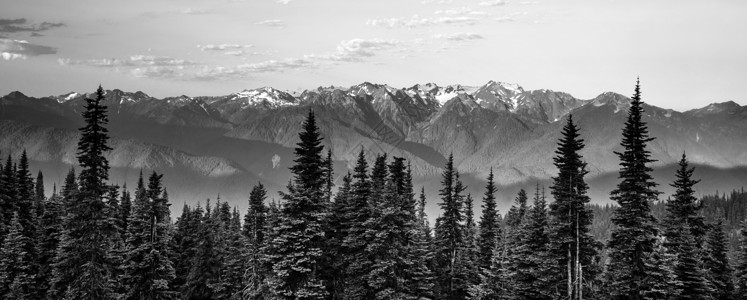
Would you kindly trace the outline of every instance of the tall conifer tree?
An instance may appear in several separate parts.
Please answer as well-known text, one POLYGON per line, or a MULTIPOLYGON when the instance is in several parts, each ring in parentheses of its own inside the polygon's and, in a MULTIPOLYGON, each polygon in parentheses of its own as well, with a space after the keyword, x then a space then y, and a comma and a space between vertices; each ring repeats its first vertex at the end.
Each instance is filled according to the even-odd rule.
POLYGON ((647 276, 653 272, 645 262, 654 249, 657 234, 656 221, 651 212, 650 202, 656 199, 659 193, 655 188, 657 184, 653 180, 651 173, 652 169, 648 164, 654 161, 646 145, 655 139, 649 136, 646 124, 642 119, 643 115, 643 103, 641 99, 640 86, 637 82, 626 122, 622 133, 623 137, 621 144, 623 148, 623 152, 615 152, 621 160, 620 182, 611 194, 611 198, 617 202, 620 207, 614 211, 612 221, 615 226, 607 245, 609 250, 610 262, 607 267, 611 281, 608 289, 612 298, 638 300, 650 288, 647 284, 647 276))
POLYGON ((713 299, 722 300, 732 299, 734 296, 733 270, 729 262, 726 235, 724 231, 722 220, 718 220, 718 223, 712 225, 708 235, 706 246, 706 254, 703 260, 703 264, 705 268, 712 287, 714 288, 713 295, 713 299))
POLYGON ((323 299, 327 297, 325 283, 320 278, 324 239, 322 224, 326 214, 326 206, 324 198, 324 164, 321 154, 323 148, 314 113, 310 111, 302 126, 302 131, 299 135, 300 139, 295 148, 295 164, 291 167, 292 179, 288 186, 288 192, 281 194, 284 201, 277 234, 270 243, 270 260, 273 267, 269 283, 274 296, 281 299, 323 299))
POLYGON ((108 131, 105 126, 108 122, 107 110, 103 103, 104 91, 99 85, 94 98, 87 98, 83 117, 86 125, 80 129, 81 137, 78 143, 77 157, 81 170, 79 176, 79 190, 74 198, 67 203, 67 213, 64 223, 64 229, 55 266, 55 274, 50 292, 68 299, 107 299, 113 297, 111 272, 112 268, 109 252, 109 238, 113 233, 107 223, 109 218, 105 214, 105 205, 103 198, 108 189, 106 182, 108 178, 109 164, 104 154, 112 149, 108 146, 108 131))
POLYGON ((583 299, 584 283, 590 283, 597 273, 593 266, 593 262, 598 254, 598 250, 601 246, 590 233, 593 215, 591 209, 586 206, 591 201, 587 194, 588 188, 584 178, 588 172, 580 154, 584 147, 584 140, 580 138, 579 129, 573 121, 573 116, 569 115, 566 124, 563 128, 561 137, 553 159, 554 165, 558 170, 558 175, 553 177, 550 189, 555 201, 550 204, 549 213, 551 217, 550 233, 551 237, 552 260, 559 272, 559 284, 556 288, 569 299, 583 299))

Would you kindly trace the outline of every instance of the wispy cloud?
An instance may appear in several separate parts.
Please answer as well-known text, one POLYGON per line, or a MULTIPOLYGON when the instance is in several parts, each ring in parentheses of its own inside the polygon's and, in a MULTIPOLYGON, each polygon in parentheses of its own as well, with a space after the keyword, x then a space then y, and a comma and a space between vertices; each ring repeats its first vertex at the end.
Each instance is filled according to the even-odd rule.
POLYGON ((293 0, 277 0, 274 2, 281 4, 290 4, 288 3, 293 2, 293 0))
POLYGON ((158 78, 183 78, 188 77, 188 70, 197 67, 200 63, 193 61, 173 58, 165 56, 135 55, 125 59, 110 58, 77 60, 64 58, 58 59, 59 64, 66 66, 83 66, 105 68, 111 69, 118 72, 129 74, 135 77, 158 78))
POLYGON ((486 6, 490 7, 495 6, 499 6, 506 5, 508 2, 504 0, 492 0, 488 1, 483 1, 478 4, 478 5, 482 6, 486 6))
POLYGON ((43 55, 48 55, 57 53, 57 49, 52 47, 34 44, 28 42, 23 40, 15 40, 4 38, 0 38, 0 55, 4 60, 25 59, 28 57, 43 55))
MULTIPOLYGON (((328 53, 316 54, 309 54, 293 58, 267 60, 258 62, 224 66, 209 65, 194 61, 174 58, 166 56, 134 55, 127 58, 84 59, 58 59, 59 64, 66 66, 81 66, 105 68, 137 77, 174 79, 179 80, 194 80, 201 81, 245 79, 260 73, 280 73, 290 71, 312 69, 340 62, 360 62, 375 56, 381 51, 396 49, 400 42, 393 40, 357 38, 340 42, 334 50, 328 53)), ((196 46, 202 51, 230 54, 234 51, 243 51, 252 45, 230 44, 209 44, 196 46)))
POLYGON ((206 52, 212 52, 224 54, 224 55, 241 56, 249 54, 259 54, 255 52, 251 52, 247 51, 249 49, 253 47, 253 45, 247 44, 248 45, 232 44, 220 44, 216 45, 212 44, 206 45, 196 45, 200 50, 206 52))
POLYGON ((403 27, 411 28, 437 25, 456 24, 471 25, 475 24, 478 20, 477 18, 469 16, 450 16, 429 18, 425 18, 417 16, 413 16, 412 18, 387 18, 369 19, 366 23, 367 25, 390 28, 403 27))
POLYGON ((172 58, 167 56, 135 55, 125 59, 112 58, 79 60, 67 59, 59 59, 58 62, 63 65, 81 65, 107 68, 122 67, 140 67, 163 66, 179 67, 200 65, 199 63, 192 61, 172 58))
POLYGON ((0 19, 0 32, 5 33, 30 32, 36 32, 45 31, 53 28, 65 26, 63 23, 41 22, 43 23, 30 23, 27 19, 23 18, 18 19, 0 19))
POLYGON ((274 27, 285 27, 285 23, 281 20, 273 19, 271 20, 265 20, 255 23, 256 25, 260 25, 274 27))
POLYGON ((451 15, 449 16, 460 15, 475 16, 477 17, 490 15, 486 12, 480 11, 476 11, 466 7, 460 7, 462 8, 458 8, 443 10, 439 10, 434 13, 434 14, 439 15, 451 15))
POLYGON ((371 57, 375 55, 376 51, 388 49, 398 46, 399 42, 395 40, 371 39, 361 39, 357 38, 341 42, 337 47, 336 52, 327 54, 317 55, 307 55, 307 57, 328 60, 354 62, 361 61, 365 58, 371 57))
POLYGON ((474 40, 483 39, 483 36, 479 34, 475 33, 469 33, 459 32, 457 33, 441 34, 437 34, 433 36, 434 38, 439 39, 445 39, 451 41, 463 41, 474 40))

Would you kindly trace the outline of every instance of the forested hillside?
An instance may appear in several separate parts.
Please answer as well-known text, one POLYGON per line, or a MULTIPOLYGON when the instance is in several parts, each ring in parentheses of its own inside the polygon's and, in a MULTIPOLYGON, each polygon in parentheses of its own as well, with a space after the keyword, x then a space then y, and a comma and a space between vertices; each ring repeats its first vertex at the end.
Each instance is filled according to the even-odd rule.
POLYGON ((482 195, 469 194, 451 154, 442 168, 437 199, 428 199, 424 189, 413 186, 413 171, 410 160, 382 153, 358 152, 354 167, 344 174, 335 174, 332 151, 324 146, 317 115, 309 109, 295 143, 290 177, 278 201, 270 201, 263 183, 253 183, 245 213, 216 196, 215 201, 182 206, 182 215, 171 217, 170 206, 181 201, 169 198, 168 188, 163 183, 164 173, 141 174, 136 184, 117 186, 109 181, 110 168, 106 153, 112 150, 103 88, 85 102, 76 155, 78 167, 70 170, 64 184, 45 196, 43 174, 39 171, 34 179, 25 151, 18 159, 8 155, 0 173, 0 299, 648 299, 742 299, 747 293, 747 195, 742 190, 696 199, 698 176, 683 152, 671 184, 675 192, 667 199, 660 199, 660 187, 653 181, 649 143, 657 139, 648 132, 640 90, 637 84, 620 139, 618 182, 610 197, 617 205, 602 207, 590 204, 583 128, 568 114, 552 157, 548 157, 557 171, 547 186, 519 192, 509 211, 497 210, 495 173, 490 169, 482 195), (433 225, 424 208, 428 201, 437 202, 440 209, 433 225), (344 179, 336 185, 334 177, 341 175, 344 179))

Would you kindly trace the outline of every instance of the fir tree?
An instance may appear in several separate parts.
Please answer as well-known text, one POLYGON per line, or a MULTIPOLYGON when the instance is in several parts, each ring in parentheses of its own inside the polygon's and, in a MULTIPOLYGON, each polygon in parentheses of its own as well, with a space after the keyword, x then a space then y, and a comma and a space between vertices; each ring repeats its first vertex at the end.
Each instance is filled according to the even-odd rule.
POLYGON ((738 263, 735 269, 736 277, 736 287, 738 295, 747 295, 747 217, 742 222, 740 233, 740 242, 738 253, 738 263))
POLYGON ((43 202, 43 214, 39 221, 38 234, 37 255, 37 264, 39 267, 36 278, 37 294, 37 298, 44 299, 50 287, 50 283, 52 275, 52 265, 54 261, 59 244, 63 228, 62 226, 64 213, 63 198, 59 195, 55 191, 49 199, 43 202))
POLYGON ((26 249, 31 242, 29 238, 23 234, 23 230, 17 213, 11 220, 8 234, 3 242, 3 246, 0 250, 0 298, 7 299, 34 299, 36 288, 34 280, 35 273, 32 267, 33 261, 31 255, 26 249))
MULTIPOLYGON (((514 203, 507 213, 505 221, 508 230, 512 230, 519 227, 526 213, 527 209, 527 202, 528 198, 525 189, 520 189, 514 201, 514 203)), ((505 232, 508 234, 510 232, 505 232)))
POLYGON ((79 189, 74 199, 68 202, 67 213, 64 223, 64 229, 55 265, 54 277, 50 296, 55 295, 59 298, 63 296, 68 299, 106 299, 112 297, 111 267, 109 251, 109 238, 113 233, 109 232, 108 219, 104 213, 105 207, 103 197, 107 190, 107 184, 109 165, 104 153, 112 149, 107 144, 108 139, 106 106, 102 104, 104 97, 104 90, 99 86, 94 99, 87 98, 83 115, 86 125, 80 129, 81 137, 78 143, 78 159, 81 169, 79 176, 79 189))
POLYGON ((675 175, 677 179, 670 185, 676 189, 672 199, 666 202, 667 215, 664 222, 664 236, 666 237, 664 245, 669 251, 677 257, 675 272, 678 282, 682 284, 680 299, 708 299, 710 291, 708 283, 705 279, 706 272, 703 270, 700 251, 705 237, 706 227, 703 217, 698 214, 702 206, 694 195, 693 186, 700 181, 691 179, 695 168, 689 168, 684 152, 675 175))
POLYGON ((481 217, 479 223, 479 235, 478 239, 479 251, 478 266, 482 269, 489 269, 491 264, 493 253, 500 243, 500 238, 502 234, 498 217, 498 213, 496 206, 495 194, 496 190, 492 168, 491 169, 488 178, 485 194, 483 197, 483 208, 481 217))
POLYGON ((38 170, 36 180, 34 186, 35 190, 34 195, 34 202, 35 218, 40 218, 44 213, 44 200, 46 199, 45 195, 44 186, 44 180, 42 172, 38 170))
POLYGON ((170 285, 175 276, 173 265, 168 255, 168 248, 171 237, 170 225, 167 221, 168 209, 164 210, 163 190, 161 181, 162 175, 153 172, 149 179, 148 190, 144 187, 140 179, 136 196, 128 222, 126 262, 124 279, 127 290, 126 299, 176 299, 176 293, 172 291, 170 285))
POLYGON ((341 215, 342 237, 340 253, 341 258, 337 266, 340 270, 344 270, 343 282, 338 284, 344 288, 342 299, 359 299, 365 296, 368 291, 366 283, 363 279, 363 275, 367 272, 370 266, 370 261, 364 252, 368 244, 365 233, 368 229, 364 226, 373 211, 373 206, 369 201, 372 193, 371 188, 371 180, 368 173, 368 164, 365 157, 365 153, 362 148, 358 155, 357 161, 353 171, 351 188, 349 197, 341 199, 349 203, 343 207, 339 208, 341 215))
POLYGON ((591 199, 587 196, 588 187, 584 178, 588 172, 580 154, 584 147, 584 140, 580 138, 579 129, 573 121, 572 115, 568 115, 568 120, 562 131, 562 136, 558 143, 558 147, 555 152, 554 165, 558 170, 558 175, 552 179, 553 183, 550 188, 555 201, 551 203, 549 211, 551 218, 550 234, 552 246, 550 246, 552 259, 559 271, 559 282, 563 282, 556 288, 569 299, 582 298, 585 291, 584 283, 589 283, 595 278, 597 271, 593 267, 593 262, 598 254, 598 249, 602 247, 594 239, 590 232, 593 216, 591 211, 587 206, 591 199))
POLYGON ((557 269, 551 267, 552 262, 549 252, 548 214, 544 194, 540 194, 539 186, 537 185, 532 207, 528 208, 524 220, 514 234, 515 235, 512 254, 508 261, 511 266, 509 276, 512 284, 507 292, 515 299, 550 299, 554 295, 552 285, 553 280, 556 276, 550 273, 557 269))
POLYGON ((718 220, 718 222, 712 226, 709 232, 706 245, 706 254, 703 260, 704 265, 711 285, 714 289, 713 294, 713 298, 717 300, 722 300, 733 299, 734 293, 733 271, 727 255, 728 250, 727 245, 726 235, 724 231, 722 220, 718 220))
POLYGON ((668 200, 666 204, 667 215, 663 223, 666 240, 665 246, 676 254, 680 254, 679 249, 682 237, 679 236, 682 226, 686 226, 690 228, 690 237, 694 239, 695 247, 699 250, 703 245, 707 228, 703 216, 699 215, 702 205, 694 195, 693 186, 701 181, 692 179, 694 168, 689 168, 685 153, 684 152, 679 163, 679 168, 675 173, 676 178, 674 183, 670 185, 676 189, 673 197, 668 200))
POLYGON ((681 228, 681 232, 678 233, 679 239, 678 253, 675 268, 675 273, 677 278, 677 282, 681 284, 682 288, 677 298, 680 299, 712 299, 710 296, 711 290, 704 270, 700 267, 701 258, 695 241, 690 232, 691 229, 685 223, 681 228))
POLYGON ((127 188, 126 183, 122 188, 121 197, 119 203, 120 211, 119 215, 120 223, 121 224, 120 229, 122 236, 126 235, 127 230, 129 217, 132 210, 132 202, 131 195, 127 188))
POLYGON ((621 298, 638 300, 645 291, 647 278, 655 270, 646 266, 645 259, 653 252, 657 234, 656 221, 650 210, 650 201, 655 200, 660 192, 655 190, 656 184, 651 176, 652 168, 646 164, 653 162, 650 152, 645 146, 655 138, 649 137, 646 123, 642 121, 643 105, 640 95, 640 87, 637 83, 626 123, 623 132, 622 146, 624 152, 615 152, 621 160, 620 182, 611 194, 611 198, 617 202, 620 207, 614 211, 612 222, 616 225, 608 242, 610 262, 607 269, 611 272, 609 291, 612 297, 617 299, 621 298))
POLYGON ((300 140, 295 149, 295 163, 291 168, 292 180, 288 185, 288 193, 281 193, 284 202, 277 234, 270 243, 270 259, 273 269, 269 280, 269 284, 274 296, 283 299, 324 299, 327 295, 324 282, 320 279, 321 263, 323 254, 322 249, 324 241, 322 223, 325 218, 324 187, 324 166, 321 154, 323 147, 314 114, 310 111, 308 117, 303 124, 303 131, 299 134, 300 140))
POLYGON ((262 261, 263 252, 262 251, 265 245, 267 209, 264 203, 266 199, 266 192, 262 184, 258 183, 251 191, 249 199, 249 207, 247 213, 244 218, 243 233, 246 238, 247 248, 248 264, 246 273, 248 278, 248 285, 243 294, 253 299, 263 299, 266 294, 265 275, 269 271, 262 261))
POLYGON ((11 219, 12 219, 16 210, 17 187, 16 182, 17 177, 13 169, 13 163, 12 158, 9 154, 8 156, 0 176, 0 218, 2 222, 0 225, 0 240, 3 240, 9 229, 11 219))
POLYGON ((442 175, 440 195, 442 200, 439 204, 443 212, 442 216, 438 218, 438 223, 436 237, 436 258, 439 277, 438 283, 439 293, 438 298, 447 299, 462 299, 467 296, 468 287, 465 275, 459 267, 465 257, 463 252, 465 240, 464 235, 464 221, 462 195, 464 189, 459 178, 458 172, 454 169, 453 160, 453 155, 450 155, 442 175))
MULTIPOLYGON (((649 256, 644 259, 645 266, 649 271, 645 285, 642 289, 641 295, 642 299, 658 300, 661 299, 674 299, 680 294, 682 287, 682 283, 678 281, 675 269, 677 262, 677 257, 669 252, 663 244, 663 238, 657 237, 653 246, 653 249, 649 256)), ((607 276, 610 276, 614 270, 608 270, 607 276)))

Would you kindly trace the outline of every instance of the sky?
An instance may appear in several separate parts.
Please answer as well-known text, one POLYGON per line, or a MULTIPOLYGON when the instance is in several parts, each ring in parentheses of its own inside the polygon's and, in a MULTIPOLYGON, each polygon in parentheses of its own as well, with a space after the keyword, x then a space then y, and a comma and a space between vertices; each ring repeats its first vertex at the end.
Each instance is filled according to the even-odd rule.
POLYGON ((470 0, 157 0, 75 0, 0 0, 0 95, 17 90, 34 97, 93 91, 100 84, 105 88, 144 92, 155 97, 225 95, 243 90, 270 86, 281 90, 300 91, 321 86, 352 86, 366 81, 401 88, 421 83, 482 85, 491 80, 519 84, 527 90, 548 89, 567 92, 580 99, 589 99, 609 90, 631 96, 636 78, 640 77, 644 102, 681 111, 732 100, 743 105, 747 104, 742 88, 747 82, 747 1, 631 0, 540 0, 536 1, 470 0))

